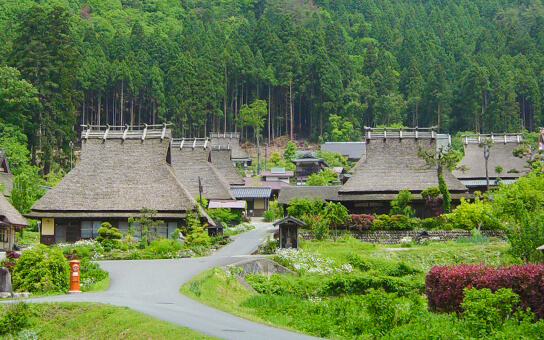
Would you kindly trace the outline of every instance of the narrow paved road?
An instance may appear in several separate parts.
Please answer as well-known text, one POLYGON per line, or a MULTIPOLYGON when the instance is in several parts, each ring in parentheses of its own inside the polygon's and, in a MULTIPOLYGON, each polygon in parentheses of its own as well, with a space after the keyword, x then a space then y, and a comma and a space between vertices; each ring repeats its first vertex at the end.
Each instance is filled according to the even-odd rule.
POLYGON ((215 309, 197 302, 179 293, 179 288, 186 282, 200 272, 210 267, 232 264, 248 257, 262 243, 271 227, 271 223, 262 223, 256 222, 256 229, 238 235, 233 242, 211 256, 185 259, 159 260, 105 261, 99 262, 101 267, 109 273, 111 280, 110 286, 106 291, 98 293, 86 293, 75 295, 53 296, 28 300, 37 302, 52 301, 93 302, 109 303, 114 305, 125 306, 152 316, 211 335, 226 339, 316 339, 308 336, 252 322, 215 309))

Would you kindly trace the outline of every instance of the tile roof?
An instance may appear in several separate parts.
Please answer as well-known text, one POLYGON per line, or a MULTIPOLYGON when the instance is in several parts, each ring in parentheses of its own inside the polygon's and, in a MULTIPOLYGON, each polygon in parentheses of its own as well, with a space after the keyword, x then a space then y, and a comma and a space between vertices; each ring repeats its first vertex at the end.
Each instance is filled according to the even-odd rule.
POLYGON ((272 192, 272 188, 268 186, 267 187, 263 186, 246 186, 242 187, 231 187, 231 191, 236 198, 237 199, 263 198, 270 198, 272 192))
POLYGON ((361 158, 366 151, 366 143, 362 141, 360 142, 327 142, 321 145, 321 150, 324 151, 335 152, 339 152, 342 156, 346 156, 350 159, 357 160, 361 158))

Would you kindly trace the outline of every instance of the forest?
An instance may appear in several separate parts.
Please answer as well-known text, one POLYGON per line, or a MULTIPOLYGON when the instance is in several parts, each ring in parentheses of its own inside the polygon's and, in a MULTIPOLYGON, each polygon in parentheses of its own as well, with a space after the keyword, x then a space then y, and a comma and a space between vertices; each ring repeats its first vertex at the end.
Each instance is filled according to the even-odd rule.
POLYGON ((70 141, 77 142, 81 124, 107 125, 170 123, 177 137, 204 136, 213 131, 242 131, 245 138, 254 138, 253 129, 243 127, 238 115, 243 106, 263 99, 266 103, 261 137, 268 141, 284 134, 294 139, 346 141, 360 139, 363 126, 402 124, 409 126, 438 126, 440 132, 474 131, 483 133, 533 131, 542 124, 544 75, 544 7, 541 0, 442 0, 424 1, 402 0, 178 0, 0 0, 0 144, 14 161, 16 172, 27 156, 43 175, 66 167, 70 141))

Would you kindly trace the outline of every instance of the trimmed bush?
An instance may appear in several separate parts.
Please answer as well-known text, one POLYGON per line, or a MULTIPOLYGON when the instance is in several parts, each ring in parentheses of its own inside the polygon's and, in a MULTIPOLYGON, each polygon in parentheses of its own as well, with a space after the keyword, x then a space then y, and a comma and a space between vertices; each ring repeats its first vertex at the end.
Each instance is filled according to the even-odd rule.
POLYGON ((64 256, 61 248, 50 248, 44 245, 37 245, 23 252, 14 268, 12 277, 13 285, 16 290, 25 290, 29 292, 67 292, 69 284, 69 275, 70 271, 68 262, 64 256))
POLYGON ((349 223, 348 226, 349 229, 354 229, 360 231, 369 230, 371 229, 373 220, 375 219, 375 215, 371 214, 352 214, 348 215, 350 216, 352 223, 349 223))
POLYGON ((461 313, 463 309, 462 304, 464 296, 464 289, 473 287, 479 289, 488 288, 494 292, 502 288, 510 288, 515 293, 519 295, 519 307, 523 310, 529 307, 539 320, 544 318, 544 264, 532 264, 503 266, 498 268, 484 265, 469 265, 464 264, 452 266, 434 266, 428 273, 426 277, 425 291, 428 299, 428 305, 431 310, 439 312, 454 312, 461 313))

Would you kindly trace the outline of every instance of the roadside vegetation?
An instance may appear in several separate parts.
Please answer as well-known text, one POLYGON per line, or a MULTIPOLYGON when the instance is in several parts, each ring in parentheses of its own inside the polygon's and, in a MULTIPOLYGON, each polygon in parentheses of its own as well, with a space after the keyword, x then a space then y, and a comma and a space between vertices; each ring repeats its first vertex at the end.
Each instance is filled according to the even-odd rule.
POLYGON ((151 317, 142 313, 133 311, 126 307, 120 307, 95 303, 31 303, 20 302, 15 304, 6 304, 1 307, 0 328, 0 335, 4 339, 151 339, 214 339, 214 337, 208 336, 193 330, 151 317))

